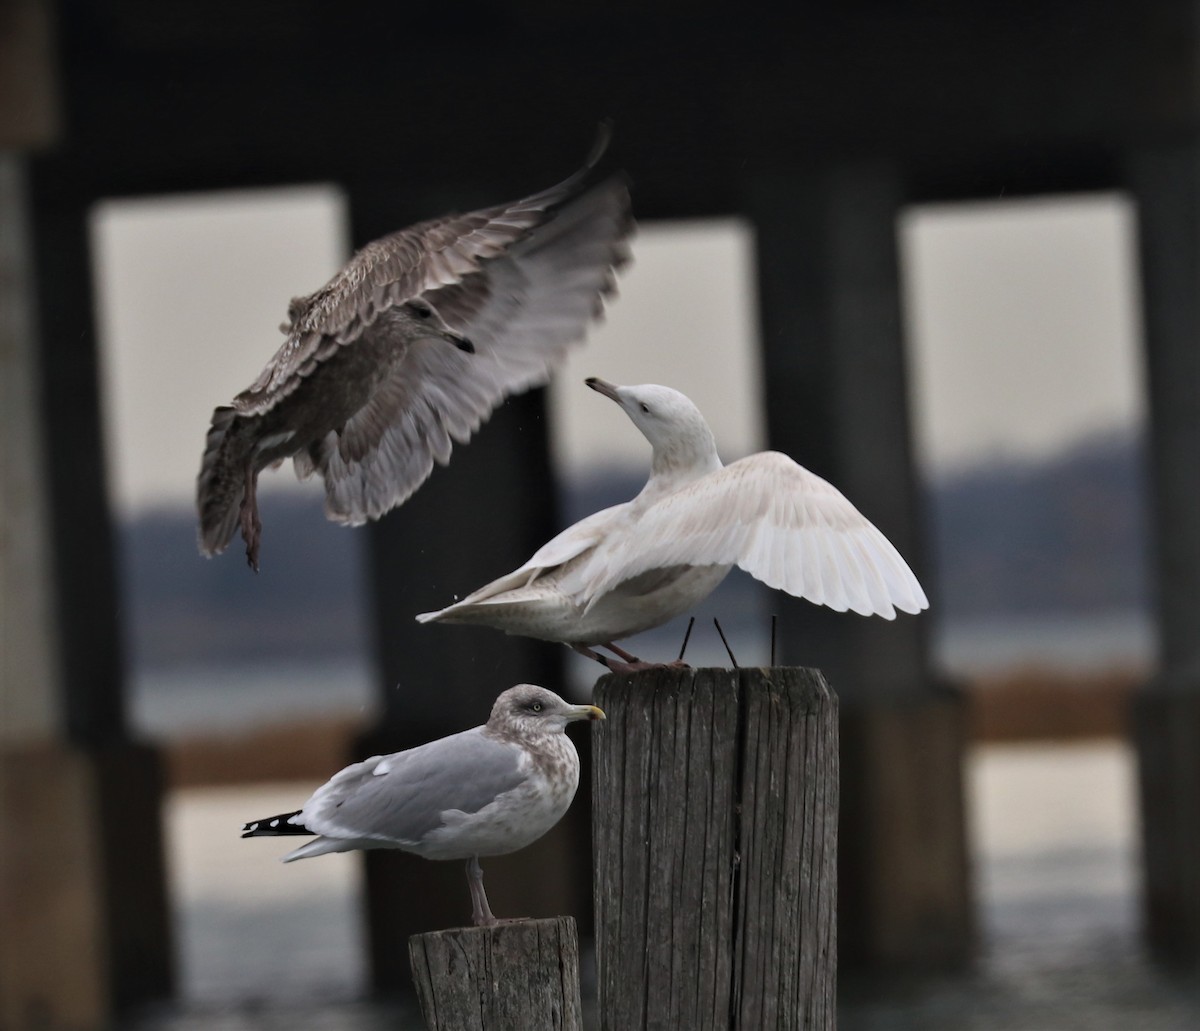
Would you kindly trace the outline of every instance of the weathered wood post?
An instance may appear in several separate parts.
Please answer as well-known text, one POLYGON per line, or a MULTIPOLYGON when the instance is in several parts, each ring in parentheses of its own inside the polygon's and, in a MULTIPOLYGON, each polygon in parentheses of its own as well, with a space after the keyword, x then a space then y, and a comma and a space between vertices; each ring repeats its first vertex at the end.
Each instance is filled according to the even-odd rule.
POLYGON ((414 984, 429 1031, 582 1031, 578 941, 574 918, 563 916, 551 919, 507 921, 492 927, 457 928, 412 936, 408 943, 414 984))
POLYGON ((658 670, 601 678, 593 698, 609 717, 594 730, 593 823, 600 1023, 604 1031, 662 1028, 715 1029, 832 1029, 835 1025, 836 953, 836 842, 838 807, 837 700, 818 671, 799 668, 658 670))

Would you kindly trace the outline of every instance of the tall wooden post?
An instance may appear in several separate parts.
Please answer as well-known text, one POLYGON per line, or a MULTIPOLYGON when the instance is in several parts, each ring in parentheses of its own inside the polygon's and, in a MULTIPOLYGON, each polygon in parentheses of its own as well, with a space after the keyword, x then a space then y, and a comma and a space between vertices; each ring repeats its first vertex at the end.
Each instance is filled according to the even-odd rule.
POLYGON ((777 668, 733 670, 655 670, 627 676, 605 676, 593 696, 609 718, 594 729, 593 823, 600 1021, 603 1029, 626 1031, 642 1028, 741 1029, 833 1028, 835 1023, 836 959, 836 847, 838 802, 837 701, 818 670, 777 668))
POLYGON ((408 946, 414 983, 428 1031, 582 1031, 578 938, 574 919, 568 916, 549 919, 504 922, 492 927, 464 927, 412 936, 408 946))

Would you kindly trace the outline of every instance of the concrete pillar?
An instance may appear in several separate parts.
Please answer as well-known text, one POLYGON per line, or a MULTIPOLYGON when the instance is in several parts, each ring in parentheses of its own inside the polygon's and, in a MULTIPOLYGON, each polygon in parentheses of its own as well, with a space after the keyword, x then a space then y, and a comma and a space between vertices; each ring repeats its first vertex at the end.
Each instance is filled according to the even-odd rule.
MULTIPOLYGON (((748 185, 747 208, 755 227, 769 443, 838 486, 888 536, 921 577, 924 572, 908 415, 895 222, 903 199, 900 178, 890 166, 867 164, 818 169, 756 181, 748 185)), ((961 698, 933 682, 928 657, 929 616, 901 616, 894 622, 837 613, 776 593, 771 604, 779 616, 780 664, 820 667, 841 700, 841 758, 843 781, 839 873, 839 949, 843 962, 864 967, 944 967, 967 960, 973 938, 962 795, 963 718, 961 698)))
MULTIPOLYGON (((519 565, 557 530, 555 485, 549 459, 543 396, 538 392, 515 397, 494 414, 467 446, 457 446, 448 467, 439 467, 413 497, 367 530, 383 707, 381 725, 361 744, 360 755, 398 750, 484 722, 497 695, 512 684, 529 681, 562 693, 566 650, 562 646, 504 635, 487 627, 418 626, 415 614, 440 607, 519 565)), ((432 863, 401 853, 367 852, 366 905, 373 983, 380 990, 409 987, 408 940, 411 935, 469 923, 470 907, 463 863, 432 863)), ((575 915, 583 938, 591 935, 589 816, 583 789, 567 817, 550 834, 519 854, 483 861, 490 902, 498 918, 575 915)), ((356 245, 443 210, 435 203, 420 213, 397 205, 404 193, 391 181, 377 190, 365 187, 350 191, 356 245)), ((470 206, 459 196, 446 202, 445 209, 470 206)))
POLYGON ((43 483, 44 453, 37 397, 37 376, 29 295, 29 252, 23 206, 24 196, 21 161, 11 155, 1 155, 0 160, 0 405, 4 421, 0 441, 0 489, 4 503, 0 508, 0 638, 0 740, 15 741, 49 737, 61 721, 61 706, 52 689, 58 678, 58 643, 54 628, 50 568, 47 500, 43 483))
POLYGON ((1157 600, 1159 673, 1135 702, 1135 729, 1140 766, 1146 927, 1152 950, 1163 961, 1192 968, 1200 967, 1200 145, 1133 154, 1127 164, 1129 185, 1137 201, 1145 335, 1145 363, 1150 415, 1149 454, 1157 600))
POLYGON ((120 673, 114 580, 90 579, 95 560, 72 566, 70 556, 97 546, 112 568, 97 421, 93 354, 85 364, 93 377, 65 384, 58 374, 72 365, 66 353, 75 348, 90 349, 91 335, 47 333, 44 305, 35 313, 36 286, 43 285, 42 299, 88 323, 91 313, 83 205, 76 206, 73 231, 41 236, 43 230, 72 224, 53 203, 39 208, 27 165, 11 155, 0 161, 0 355, 2 362, 3 523, 0 527, 0 891, 0 1025, 8 1031, 45 1027, 99 1028, 109 1026, 113 1013, 125 1005, 168 992, 171 982, 172 957, 168 931, 159 806, 162 779, 153 751, 125 739, 120 706, 120 673), (81 275, 56 277, 56 263, 74 260, 81 275), (63 455, 63 437, 73 438, 73 455, 63 455))
POLYGON ((38 1020, 97 1027, 108 1006, 105 986, 93 954, 99 929, 95 852, 85 832, 86 780, 79 762, 64 761, 51 742, 62 718, 58 695, 58 646, 50 585, 47 504, 41 474, 44 465, 28 287, 29 259, 21 162, 11 154, 0 157, 0 411, 3 415, 0 449, 0 814, 0 978, 0 1027, 31 1027, 38 1020), (57 980, 65 969, 76 975, 57 980))

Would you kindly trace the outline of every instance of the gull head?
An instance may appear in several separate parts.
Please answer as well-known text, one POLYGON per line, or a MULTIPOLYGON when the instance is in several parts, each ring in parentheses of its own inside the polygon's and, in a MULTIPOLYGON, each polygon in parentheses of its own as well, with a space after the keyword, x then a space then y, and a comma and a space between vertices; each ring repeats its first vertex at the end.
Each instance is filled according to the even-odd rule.
POLYGON ((686 473, 690 475, 702 475, 721 467, 712 432, 696 405, 685 395, 669 387, 653 384, 630 386, 617 386, 592 376, 585 381, 587 386, 616 402, 652 445, 654 474, 686 473))
POLYGON ((528 735, 561 732, 568 722, 580 720, 604 720, 606 714, 594 705, 571 705, 553 692, 535 685, 521 684, 504 691, 494 703, 488 725, 507 732, 528 735))

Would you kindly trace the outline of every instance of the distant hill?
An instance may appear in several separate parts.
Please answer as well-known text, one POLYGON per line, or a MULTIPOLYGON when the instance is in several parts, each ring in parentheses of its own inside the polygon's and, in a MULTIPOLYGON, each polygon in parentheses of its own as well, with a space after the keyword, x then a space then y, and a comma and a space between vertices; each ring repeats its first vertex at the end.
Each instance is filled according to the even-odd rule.
POLYGON ((1047 461, 993 464, 943 479, 926 492, 927 538, 939 606, 954 617, 1054 613, 1144 611, 1148 605, 1146 485, 1141 441, 1128 434, 1108 434, 1090 439, 1047 461))
POLYGON ((226 554, 205 560, 197 550, 195 517, 190 508, 150 511, 124 523, 118 532, 123 598, 123 623, 130 660, 138 664, 251 660, 285 655, 297 659, 362 655, 369 642, 369 616, 362 586, 363 533, 327 522, 323 515, 321 495, 260 492, 263 523, 262 571, 256 575, 246 565, 241 539, 236 537, 226 554))
MULTIPOLYGON (((1050 612, 1087 613, 1145 609, 1148 592, 1144 558, 1143 478, 1139 444, 1129 437, 1111 435, 1091 440, 1047 462, 992 464, 931 485, 925 493, 931 575, 925 576, 943 619, 1050 612)), ((194 518, 190 509, 147 512, 120 527, 123 618, 130 658, 137 664, 255 660, 282 656, 299 659, 362 655, 369 646, 371 630, 362 574, 365 533, 326 522, 319 495, 267 494, 262 499, 264 525, 263 572, 256 576, 247 569, 237 540, 226 555, 206 561, 196 551, 194 518)), ((633 496, 645 481, 642 472, 597 475, 564 491, 564 517, 570 521, 633 496)), ((730 577, 710 608, 737 619, 759 619, 766 608, 757 585, 746 576, 730 577)))

